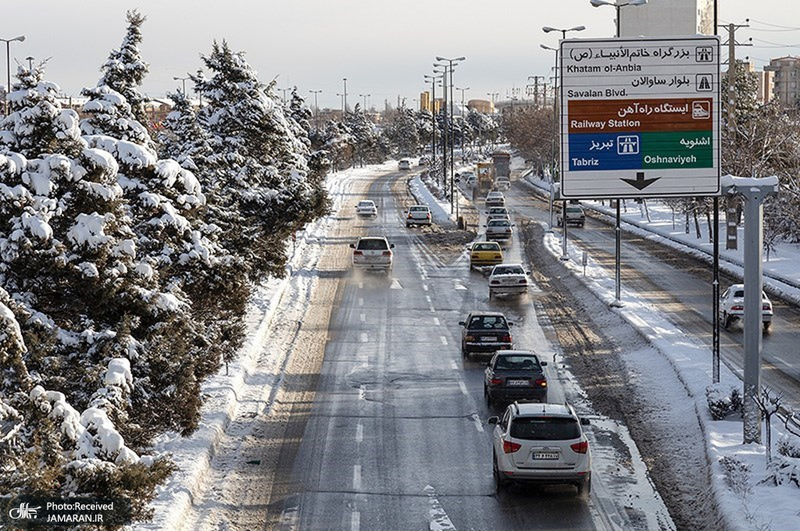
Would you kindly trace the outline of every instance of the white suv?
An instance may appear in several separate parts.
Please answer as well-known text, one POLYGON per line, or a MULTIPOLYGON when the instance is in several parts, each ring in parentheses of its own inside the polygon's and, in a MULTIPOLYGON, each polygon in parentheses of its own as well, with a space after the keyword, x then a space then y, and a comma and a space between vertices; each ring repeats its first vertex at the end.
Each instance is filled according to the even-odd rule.
POLYGON ((391 270, 393 265, 393 252, 394 244, 389 244, 388 240, 384 237, 361 237, 356 244, 350 244, 350 247, 354 249, 352 259, 354 267, 362 269, 384 271, 388 274, 391 270))
POLYGON ((588 425, 588 419, 579 418, 572 407, 566 404, 514 403, 508 406, 502 419, 493 415, 487 421, 495 426, 493 433, 493 472, 497 490, 501 490, 512 481, 519 482, 575 485, 579 494, 589 493, 591 485, 591 457, 588 440, 582 429, 582 425, 588 425))
POLYGON ((406 222, 406 227, 410 227, 412 225, 431 225, 431 213, 430 208, 426 205, 412 205, 407 212, 406 222))

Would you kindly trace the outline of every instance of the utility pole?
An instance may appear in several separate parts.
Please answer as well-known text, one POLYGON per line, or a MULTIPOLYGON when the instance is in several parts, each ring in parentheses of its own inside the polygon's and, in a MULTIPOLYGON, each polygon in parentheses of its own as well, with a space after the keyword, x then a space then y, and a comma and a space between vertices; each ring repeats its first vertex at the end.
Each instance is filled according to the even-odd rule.
POLYGON ((314 103, 315 113, 314 117, 315 119, 315 127, 318 131, 319 127, 318 114, 318 109, 317 98, 318 94, 322 92, 322 90, 310 90, 310 92, 314 94, 314 98, 315 104, 314 103))

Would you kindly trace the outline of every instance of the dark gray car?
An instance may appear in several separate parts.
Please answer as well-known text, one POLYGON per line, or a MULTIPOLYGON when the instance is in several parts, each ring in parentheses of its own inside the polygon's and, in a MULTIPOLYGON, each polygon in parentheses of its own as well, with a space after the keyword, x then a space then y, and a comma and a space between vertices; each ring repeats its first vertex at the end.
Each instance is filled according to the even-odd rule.
POLYGON ((501 312, 476 311, 469 313, 465 321, 458 322, 463 327, 461 345, 462 354, 466 359, 472 352, 493 353, 498 350, 511 349, 513 346, 510 328, 510 324, 501 312))
POLYGON ((531 351, 521 350, 500 350, 496 352, 485 371, 484 386, 484 395, 489 406, 494 402, 508 402, 528 400, 532 400, 543 403, 547 401, 547 381, 543 367, 547 365, 547 361, 540 361, 539 357, 531 351))

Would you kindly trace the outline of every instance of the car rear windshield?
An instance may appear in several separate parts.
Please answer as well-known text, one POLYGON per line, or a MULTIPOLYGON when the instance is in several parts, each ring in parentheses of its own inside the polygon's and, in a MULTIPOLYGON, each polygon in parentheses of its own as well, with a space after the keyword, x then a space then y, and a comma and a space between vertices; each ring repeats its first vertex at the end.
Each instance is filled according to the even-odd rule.
POLYGON ((503 316, 474 316, 470 321, 468 327, 470 329, 507 329, 508 327, 506 320, 503 316))
POLYGON ((578 422, 573 418, 549 417, 518 417, 512 422, 510 432, 511 437, 518 439, 531 440, 565 440, 576 439, 580 437, 580 428, 578 422))
POLYGON ((488 226, 493 226, 491 227, 500 226, 509 226, 510 224, 508 220, 506 219, 496 219, 489 221, 488 226))
POLYGON ((517 266, 505 266, 503 267, 495 267, 493 274, 496 275, 505 275, 509 274, 518 275, 524 275, 525 273, 521 267, 517 266))
POLYGON ((358 206, 363 207, 369 207, 374 206, 374 202, 370 201, 363 201, 359 202, 358 206))
POLYGON ((384 250, 388 249, 387 242, 382 239, 363 239, 360 240, 357 248, 360 250, 384 250))
POLYGON ((530 370, 541 371, 542 369, 537 358, 535 356, 527 355, 504 355, 497 358, 495 365, 495 369, 506 370, 530 370))
POLYGON ((495 243, 478 243, 474 245, 473 250, 478 251, 499 251, 500 249, 499 244, 495 243))
POLYGON ((410 209, 410 211, 417 212, 424 212, 428 211, 428 207, 426 206, 412 206, 410 209))

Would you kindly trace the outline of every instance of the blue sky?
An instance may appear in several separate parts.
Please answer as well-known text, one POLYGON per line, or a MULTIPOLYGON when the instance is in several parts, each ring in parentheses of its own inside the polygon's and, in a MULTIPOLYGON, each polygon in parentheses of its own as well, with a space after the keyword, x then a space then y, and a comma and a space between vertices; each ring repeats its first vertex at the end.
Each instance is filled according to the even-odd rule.
MULTIPOLYGON (((409 106, 425 87, 422 74, 430 74, 436 56, 468 58, 456 68, 455 85, 467 89, 466 98, 488 98, 487 93, 510 94, 513 88, 523 89, 529 75, 551 76, 553 53, 540 48, 540 43, 556 47, 558 39, 555 33, 543 34, 541 26, 566 27, 585 25, 580 37, 611 37, 614 32, 614 9, 592 7, 587 0, 508 0, 500 5, 476 0, 261 0, 180 0, 127 2, 122 0, 30 0, 5 4, 0 22, 0 39, 26 35, 25 43, 12 42, 12 72, 15 60, 48 58, 47 78, 59 84, 68 95, 78 95, 82 87, 97 83, 99 68, 112 48, 119 46, 125 30, 125 10, 136 8, 146 15, 142 52, 151 69, 142 90, 152 97, 161 97, 180 86, 172 78, 200 68, 200 53, 209 53, 213 39, 226 39, 234 50, 242 50, 265 83, 277 76, 279 89, 295 86, 312 102, 311 90, 320 90, 319 107, 340 107, 344 76, 347 80, 348 105, 364 100, 359 94, 369 94, 368 103, 382 109, 385 99, 395 105, 399 95, 409 106)), ((739 54, 754 57, 758 67, 771 57, 800 54, 800 32, 766 25, 800 24, 800 2, 788 0, 719 0, 720 22, 743 23, 749 16, 752 28, 736 34, 740 42, 751 36, 770 43, 797 45, 785 48, 759 42, 757 47, 741 48, 739 54)))

